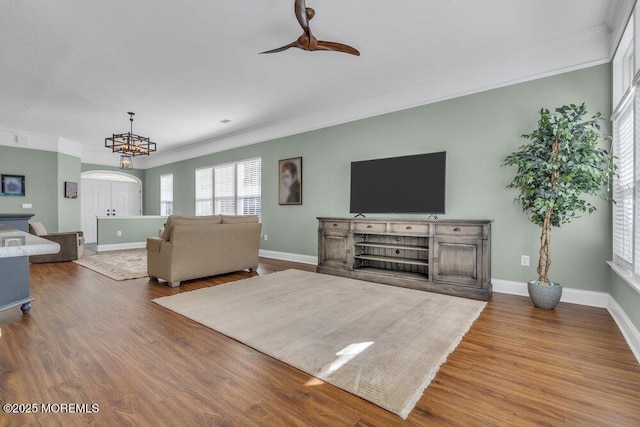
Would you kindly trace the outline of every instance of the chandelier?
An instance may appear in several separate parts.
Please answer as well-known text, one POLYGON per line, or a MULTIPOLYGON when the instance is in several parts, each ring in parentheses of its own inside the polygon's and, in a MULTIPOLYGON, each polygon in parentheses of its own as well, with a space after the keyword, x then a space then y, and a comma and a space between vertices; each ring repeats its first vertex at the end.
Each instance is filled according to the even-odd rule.
POLYGON ((131 127, 129 132, 120 134, 113 134, 112 137, 105 138, 105 148, 111 148, 113 153, 120 153, 120 168, 125 169, 133 169, 133 157, 137 156, 146 155, 156 151, 156 143, 150 141, 150 138, 137 135, 133 133, 132 129, 134 112, 127 112, 130 116, 131 127))

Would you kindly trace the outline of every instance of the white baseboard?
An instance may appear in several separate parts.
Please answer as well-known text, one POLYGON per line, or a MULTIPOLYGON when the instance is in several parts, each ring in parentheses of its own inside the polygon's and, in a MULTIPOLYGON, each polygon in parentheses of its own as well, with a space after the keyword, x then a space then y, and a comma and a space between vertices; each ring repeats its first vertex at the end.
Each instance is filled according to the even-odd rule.
MULTIPOLYGON (((561 302, 565 302, 570 303, 601 308, 607 308, 610 294, 604 292, 590 291, 571 288, 563 287, 561 302)), ((524 296, 528 296, 527 284, 523 282, 519 282, 497 279, 492 279, 493 289, 494 292, 517 295, 524 296)))
POLYGON ((629 318, 624 311, 611 295, 609 295, 607 307, 606 307, 618 326, 628 344, 639 363, 640 361, 640 333, 629 318))
POLYGON ((146 248, 146 242, 132 242, 134 243, 113 244, 101 245, 97 245, 96 250, 97 252, 108 251, 118 250, 135 249, 146 248))
POLYGON ((260 257, 270 258, 280 260, 295 262, 314 265, 317 265, 317 257, 290 253, 260 249, 259 254, 260 257))
POLYGON ((527 286, 526 283, 505 280, 497 279, 491 279, 493 287, 493 292, 509 294, 523 296, 528 296, 527 286))

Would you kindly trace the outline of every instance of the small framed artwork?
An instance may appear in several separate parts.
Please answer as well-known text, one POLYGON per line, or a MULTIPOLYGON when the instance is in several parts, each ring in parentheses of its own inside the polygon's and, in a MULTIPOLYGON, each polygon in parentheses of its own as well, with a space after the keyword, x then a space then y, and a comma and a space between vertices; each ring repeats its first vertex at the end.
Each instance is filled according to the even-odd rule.
POLYGON ((65 198, 77 199, 78 195, 78 183, 74 182, 65 182, 65 198))
POLYGON ((279 161, 279 205, 302 205, 302 157, 298 157, 296 158, 285 159, 279 161))
POLYGON ((25 196, 25 176, 21 175, 13 175, 1 174, 1 188, 3 196, 25 196))

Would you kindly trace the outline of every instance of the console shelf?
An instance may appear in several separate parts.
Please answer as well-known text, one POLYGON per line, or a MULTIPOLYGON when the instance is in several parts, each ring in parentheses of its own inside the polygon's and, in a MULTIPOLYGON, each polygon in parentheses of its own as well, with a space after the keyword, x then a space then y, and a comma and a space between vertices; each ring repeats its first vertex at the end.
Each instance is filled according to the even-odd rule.
POLYGON ((414 281, 423 282, 426 280, 426 276, 420 273, 416 273, 403 271, 392 271, 387 269, 368 267, 363 267, 358 269, 358 274, 369 274, 376 277, 386 276, 392 278, 397 279, 402 279, 414 281))
POLYGON ((428 262, 423 260, 406 258, 394 257, 389 257, 370 255, 355 255, 354 258, 358 259, 382 262, 387 263, 395 263, 415 265, 428 266, 428 262))
POLYGON ((361 247, 383 248, 403 250, 429 251, 429 247, 412 246, 396 244, 389 244, 367 243, 354 243, 354 246, 361 247))
POLYGON ((423 290, 487 300, 491 297, 492 286, 490 280, 490 254, 491 220, 445 220, 318 218, 318 272, 423 290))

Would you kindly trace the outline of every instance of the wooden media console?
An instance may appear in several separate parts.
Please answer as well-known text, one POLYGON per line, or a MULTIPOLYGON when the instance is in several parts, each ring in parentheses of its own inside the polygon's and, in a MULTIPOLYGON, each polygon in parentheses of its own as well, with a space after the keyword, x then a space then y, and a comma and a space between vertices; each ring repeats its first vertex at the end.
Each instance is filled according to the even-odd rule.
POLYGON ((492 288, 490 271, 491 263, 491 220, 427 220, 405 219, 329 218, 319 218, 318 239, 318 272, 392 285, 465 297, 487 300, 491 297, 492 288))

